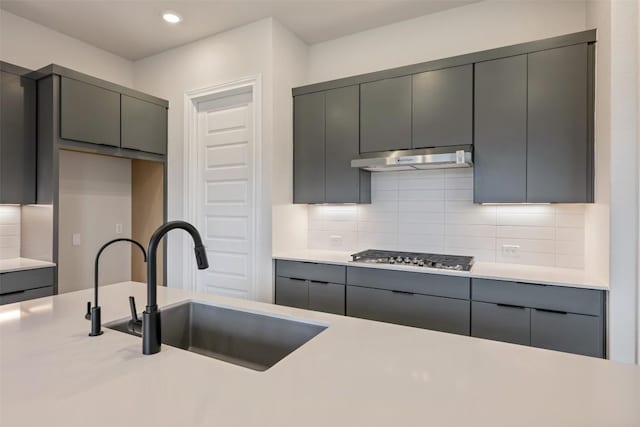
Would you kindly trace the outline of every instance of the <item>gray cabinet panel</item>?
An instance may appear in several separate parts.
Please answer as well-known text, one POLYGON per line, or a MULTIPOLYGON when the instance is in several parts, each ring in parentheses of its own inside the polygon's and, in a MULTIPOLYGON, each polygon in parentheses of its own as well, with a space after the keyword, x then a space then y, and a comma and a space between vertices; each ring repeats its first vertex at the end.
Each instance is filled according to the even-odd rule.
POLYGON ((293 261, 277 260, 276 267, 276 272, 277 276, 312 280, 316 281, 343 284, 345 283, 345 266, 327 264, 293 261))
POLYGON ((415 294, 397 292, 353 286, 347 286, 347 315, 351 316, 397 324, 454 333, 465 335, 469 335, 470 329, 469 312, 470 308, 469 301, 415 294))
POLYGON ((49 286, 45 287, 16 292, 8 294, 0 295, 0 305, 13 303, 25 301, 37 298, 45 297, 53 295, 53 286, 49 286))
POLYGON ((60 128, 61 138, 71 140, 120 147, 120 94, 112 91, 83 82, 62 77, 61 81, 60 102, 60 128))
POLYGON ((307 281, 303 279, 297 279, 281 277, 276 277, 276 289, 275 296, 276 304, 300 308, 308 309, 308 294, 309 290, 307 281))
POLYGON ((591 151, 588 135, 588 48, 586 43, 528 54, 528 123, 527 168, 527 202, 589 202, 592 198, 591 190, 592 168, 590 159, 591 151))
POLYGON ((406 149, 411 149, 411 135, 412 107, 411 102, 412 80, 411 75, 367 83, 360 85, 360 153, 406 149))
MULTIPOLYGON (((325 203, 334 203, 370 202, 370 196, 361 201, 361 171, 356 168, 352 168, 350 162, 359 156, 359 86, 351 86, 325 92, 326 142, 326 169, 325 174, 326 192, 325 203)), ((367 180, 370 173, 366 172, 363 178, 367 180)))
POLYGON ((533 309, 531 315, 531 346, 597 357, 604 357, 604 347, 603 324, 601 317, 544 311, 533 309))
POLYGON ((527 178, 527 55, 521 55, 475 64, 474 133, 474 203, 490 202, 526 202, 527 178))
POLYGON ((347 284, 387 290, 391 290, 446 297, 468 299, 470 295, 470 279, 468 278, 443 275, 387 270, 363 267, 349 267, 347 270, 347 284))
POLYGON ((48 286, 52 286, 54 281, 54 268, 41 268, 39 269, 26 270, 4 273, 0 274, 0 294, 4 294, 22 291, 30 289, 48 286))
POLYGON ((313 281, 309 281, 308 286, 308 308, 311 310, 319 311, 343 315, 345 314, 345 284, 338 284, 313 281))
POLYGON ((35 183, 36 175, 36 82, 19 74, 1 71, 0 76, 0 204, 31 204, 36 202, 36 187, 35 183))
POLYGON ((603 315, 603 291, 556 286, 550 286, 493 280, 483 279, 472 279, 472 300, 479 301, 524 306, 598 316, 603 315))
POLYGON ((325 201, 325 94, 321 92, 294 97, 294 190, 293 199, 294 203, 317 203, 325 201))
POLYGON ((442 69, 413 75, 413 84, 412 101, 413 105, 412 136, 412 147, 417 148, 468 145, 473 143, 472 129, 473 125, 473 64, 442 69))
POLYGON ((125 95, 121 95, 121 147, 131 149, 160 154, 166 154, 167 146, 167 109, 162 106, 125 95))
POLYGON ((530 309, 525 307, 510 306, 472 301, 471 306, 471 336, 525 345, 530 345, 530 309))

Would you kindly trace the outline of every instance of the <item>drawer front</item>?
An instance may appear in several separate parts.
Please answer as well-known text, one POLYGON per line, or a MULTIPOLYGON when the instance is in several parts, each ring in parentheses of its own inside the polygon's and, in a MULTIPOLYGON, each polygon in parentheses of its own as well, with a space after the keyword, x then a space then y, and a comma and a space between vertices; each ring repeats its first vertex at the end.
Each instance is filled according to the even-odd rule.
POLYGON ((0 295, 0 305, 8 304, 13 303, 25 301, 29 300, 53 295, 53 288, 54 287, 50 286, 45 287, 23 291, 21 291, 3 295, 0 295))
POLYGON ((493 303, 487 303, 472 301, 471 306, 471 336, 518 344, 526 345, 530 345, 530 309, 523 307, 498 305, 493 303))
POLYGON ((289 261, 278 260, 276 264, 276 275, 283 277, 305 279, 323 282, 345 284, 345 267, 336 265, 316 263, 307 262, 289 261))
POLYGON ((465 335, 470 335, 470 302, 463 300, 397 292, 353 286, 347 286, 347 315, 349 316, 381 321, 391 323, 465 335))
POLYGON ((319 311, 343 315, 345 314, 345 285, 341 284, 328 283, 309 281, 308 308, 311 310, 319 311))
POLYGON ((49 286, 53 286, 54 278, 54 268, 43 268, 39 269, 25 270, 0 274, 0 295, 10 293, 49 286))
POLYGON ((597 316, 603 315, 603 291, 557 286, 548 286, 504 281, 480 279, 473 279, 472 299, 477 301, 517 305, 528 307, 545 309, 597 316))
POLYGON ((597 357, 604 358, 604 348, 603 319, 598 317, 566 313, 551 312, 533 309, 531 315, 531 346, 597 357))
POLYGON ((439 296, 453 298, 469 299, 470 295, 470 278, 414 272, 407 272, 372 268, 350 267, 347 270, 347 284, 379 289, 401 291, 427 295, 439 296))
POLYGON ((283 277, 276 277, 276 289, 275 296, 276 304, 300 308, 308 308, 308 282, 303 279, 295 279, 283 277))

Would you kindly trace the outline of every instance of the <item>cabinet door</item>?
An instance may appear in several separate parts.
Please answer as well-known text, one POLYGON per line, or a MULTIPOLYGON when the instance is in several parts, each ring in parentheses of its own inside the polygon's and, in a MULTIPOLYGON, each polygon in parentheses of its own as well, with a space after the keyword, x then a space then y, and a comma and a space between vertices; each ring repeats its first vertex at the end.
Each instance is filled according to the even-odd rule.
POLYGON ((325 92, 319 92, 294 97, 294 190, 293 199, 294 203, 325 203, 325 92))
POLYGON ((303 279, 279 277, 276 277, 276 287, 275 294, 276 304, 307 309, 308 307, 308 295, 309 291, 308 282, 303 279))
POLYGON ((35 180, 36 176, 36 85, 35 81, 24 77, 18 74, 2 71, 0 75, 0 204, 35 204, 36 192, 35 180))
POLYGON ((490 202, 518 203, 526 201, 527 182, 527 55, 522 55, 479 63, 475 64, 474 151, 474 203, 490 202))
POLYGON ((308 300, 308 308, 312 310, 344 315, 345 313, 345 285, 313 281, 309 281, 308 300))
POLYGON ((361 180, 369 179, 370 173, 351 167, 351 161, 359 156, 359 86, 350 86, 327 91, 325 95, 326 139, 326 167, 325 178, 327 203, 341 203, 370 202, 370 195, 361 200, 361 180))
POLYGON ((533 309, 531 315, 531 346, 573 353, 604 358, 604 342, 602 317, 549 311, 537 309, 533 309))
POLYGON ((411 92, 412 88, 411 75, 360 84, 360 153, 407 149, 411 149, 411 125, 412 117, 411 92))
POLYGON ((394 291, 390 291, 352 286, 347 286, 347 315, 351 316, 403 325, 454 333, 465 335, 470 335, 470 305, 469 301, 394 291))
POLYGON ((587 43, 532 53, 528 55, 528 142, 527 165, 527 202, 591 202, 591 182, 592 177, 591 152, 587 129, 588 123, 588 50, 587 43))
POLYGON ((530 309, 525 307, 513 306, 473 301, 471 307, 471 336, 525 345, 530 345, 530 309))
POLYGON ((158 105, 125 95, 121 95, 121 124, 122 128, 121 141, 121 147, 131 149, 160 154, 166 154, 167 146, 167 110, 165 107, 158 105))
POLYGON ((86 83, 64 77, 61 80, 60 105, 60 128, 61 138, 77 141, 120 147, 120 94, 115 92, 86 83))
POLYGON ((473 64, 421 73, 413 76, 413 87, 412 100, 413 104, 412 137, 412 148, 418 148, 463 145, 469 145, 473 143, 472 131, 473 125, 473 64))

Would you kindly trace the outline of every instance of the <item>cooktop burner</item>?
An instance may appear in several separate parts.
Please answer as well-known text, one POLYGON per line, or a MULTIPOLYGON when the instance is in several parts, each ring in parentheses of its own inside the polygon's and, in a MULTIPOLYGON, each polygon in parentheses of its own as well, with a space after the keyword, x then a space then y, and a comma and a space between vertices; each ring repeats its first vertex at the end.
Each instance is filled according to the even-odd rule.
POLYGON ((469 271, 474 261, 474 257, 466 256, 421 253, 375 250, 370 249, 352 255, 353 262, 406 265, 463 271, 469 271))

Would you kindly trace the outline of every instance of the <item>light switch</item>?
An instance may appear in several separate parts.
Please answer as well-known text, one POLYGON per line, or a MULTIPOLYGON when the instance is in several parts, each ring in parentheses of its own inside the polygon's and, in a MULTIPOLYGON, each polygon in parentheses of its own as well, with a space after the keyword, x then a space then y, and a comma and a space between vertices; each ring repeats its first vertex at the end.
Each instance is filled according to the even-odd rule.
POLYGON ((81 244, 81 237, 79 233, 74 233, 72 236, 72 242, 73 246, 80 246, 81 244))
POLYGON ((519 256, 519 253, 520 245, 505 244, 503 245, 502 246, 502 252, 503 256, 510 257, 515 257, 519 256))
POLYGON ((115 230, 116 234, 122 234, 123 232, 123 224, 117 223, 115 227, 115 230))

